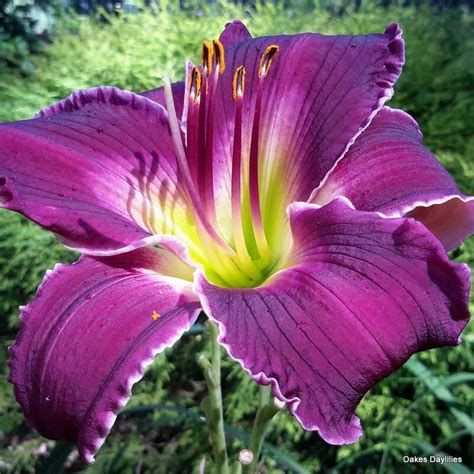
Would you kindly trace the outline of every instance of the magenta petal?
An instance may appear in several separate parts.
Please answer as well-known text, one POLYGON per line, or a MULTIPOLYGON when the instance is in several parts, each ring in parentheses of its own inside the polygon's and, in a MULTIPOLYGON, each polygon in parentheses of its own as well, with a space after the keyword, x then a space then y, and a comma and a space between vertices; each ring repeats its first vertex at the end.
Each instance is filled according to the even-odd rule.
POLYGON ((458 194, 445 196, 437 200, 419 200, 412 211, 407 210, 403 215, 415 218, 424 224, 443 244, 446 250, 449 251, 454 249, 463 243, 466 238, 474 234, 474 196, 466 196, 459 193, 458 194))
POLYGON ((272 383, 274 395, 289 403, 290 409, 307 430, 318 430, 325 441, 335 444, 351 443, 357 440, 362 431, 354 410, 366 392, 375 384, 398 368, 415 352, 441 346, 457 344, 459 336, 468 320, 469 268, 464 265, 451 263, 439 242, 419 223, 412 219, 388 219, 369 212, 356 211, 344 200, 338 199, 321 208, 310 204, 301 203, 290 206, 289 213, 294 242, 288 268, 279 272, 259 288, 242 290, 215 287, 199 273, 195 286, 207 314, 220 325, 221 341, 228 350, 260 384, 272 383))
POLYGON ((155 355, 175 342, 194 322, 201 307, 192 291, 190 282, 179 277, 192 277, 192 269, 172 254, 163 250, 142 249, 114 257, 94 258, 85 256, 73 265, 59 265, 47 274, 34 299, 21 313, 21 329, 16 343, 11 349, 9 380, 14 384, 15 394, 24 411, 29 424, 46 437, 77 443, 83 461, 90 463, 111 429, 118 413, 130 398, 133 384, 142 378, 145 367, 152 362, 155 355), (152 317, 155 311, 159 316, 156 320, 152 317))
MULTIPOLYGON (((176 109, 177 117, 181 117, 183 113, 183 109, 185 93, 185 81, 181 82, 177 82, 172 84, 172 90, 176 109)), ((140 94, 149 99, 159 104, 164 107, 166 107, 163 86, 158 88, 145 91, 140 94)))
POLYGON ((235 123, 235 105, 232 93, 232 82, 236 68, 242 65, 246 68, 246 82, 243 103, 242 147, 243 159, 250 154, 252 131, 255 124, 256 108, 260 110, 258 135, 259 139, 258 155, 263 209, 267 210, 275 206, 274 193, 282 194, 281 183, 284 176, 286 184, 281 209, 282 214, 290 202, 307 199, 327 173, 344 154, 356 138, 369 124, 376 113, 393 94, 393 86, 400 74, 404 60, 404 47, 401 31, 397 25, 391 23, 384 34, 360 36, 329 36, 314 34, 262 37, 232 42, 225 50, 226 68, 218 83, 215 116, 216 125, 214 151, 214 195, 224 196, 230 191, 232 145, 235 123), (258 74, 262 56, 271 45, 279 47, 267 75, 262 81, 258 74), (261 107, 256 106, 261 89, 261 107))
POLYGON ((0 124, 0 190, 3 207, 20 212, 34 221, 57 234, 71 247, 91 253, 102 253, 116 251, 156 233, 174 233, 162 216, 166 211, 184 214, 186 205, 168 125, 167 113, 164 108, 141 96, 110 86, 75 92, 68 98, 42 111, 39 117, 32 120, 0 124))
POLYGON ((225 49, 230 46, 235 46, 239 42, 253 38, 250 33, 244 24, 239 20, 234 20, 226 24, 224 29, 219 38, 225 49))
POLYGON ((419 220, 440 239, 447 250, 455 248, 468 236, 474 233, 474 197, 462 195, 455 182, 431 153, 423 144, 421 133, 415 120, 407 114, 399 110, 384 108, 357 140, 315 193, 311 201, 321 205, 328 202, 338 195, 347 196, 357 209, 380 212, 390 217, 411 216, 419 220))

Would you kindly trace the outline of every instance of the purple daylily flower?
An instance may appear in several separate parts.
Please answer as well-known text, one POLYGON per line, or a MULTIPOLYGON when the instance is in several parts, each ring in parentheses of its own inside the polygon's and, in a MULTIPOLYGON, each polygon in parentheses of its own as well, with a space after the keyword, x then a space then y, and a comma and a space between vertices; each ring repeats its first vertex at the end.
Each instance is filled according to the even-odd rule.
POLYGON ((76 442, 83 459, 90 463, 131 394, 131 389, 158 352, 173 344, 195 321, 201 309, 220 327, 220 342, 259 384, 271 384, 275 397, 285 402, 306 430, 317 430, 329 444, 356 442, 362 431, 354 410, 366 392, 418 351, 459 343, 459 337, 468 320, 469 268, 449 261, 447 253, 474 232, 474 198, 462 195, 450 176, 423 145, 417 123, 404 112, 384 107, 400 74, 405 54, 400 28, 392 23, 383 34, 360 36, 326 36, 314 34, 252 38, 242 22, 229 23, 218 41, 203 43, 203 66, 187 65, 185 81, 139 95, 107 86, 78 91, 29 120, 0 125, 0 193, 3 207, 20 212, 84 254, 74 265, 59 265, 47 274, 34 300, 21 311, 21 331, 11 351, 11 381, 29 424, 46 437, 76 442))

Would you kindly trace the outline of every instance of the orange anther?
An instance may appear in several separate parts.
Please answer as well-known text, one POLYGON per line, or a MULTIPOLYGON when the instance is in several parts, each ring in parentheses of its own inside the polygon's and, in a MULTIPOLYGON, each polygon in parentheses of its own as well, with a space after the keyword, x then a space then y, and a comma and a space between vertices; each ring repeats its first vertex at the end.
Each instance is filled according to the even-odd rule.
POLYGON ((219 73, 222 75, 225 69, 225 65, 224 48, 220 40, 216 39, 217 40, 213 40, 214 51, 215 61, 216 59, 216 64, 219 68, 219 73))
POLYGON ((244 94, 245 88, 245 78, 246 72, 245 67, 241 64, 236 70, 234 74, 233 83, 233 97, 236 102, 238 98, 242 99, 244 94))
POLYGON ((203 69, 205 74, 211 74, 212 70, 212 64, 213 56, 214 52, 213 47, 210 42, 206 40, 206 41, 203 42, 202 53, 202 63, 203 69))
POLYGON ((198 101, 200 95, 201 89, 201 73, 197 67, 193 67, 191 71, 190 84, 190 88, 189 92, 192 99, 196 102, 198 101))
POLYGON ((266 48, 265 52, 261 58, 258 73, 259 78, 267 76, 268 73, 273 61, 276 54, 280 49, 278 45, 271 45, 266 48))

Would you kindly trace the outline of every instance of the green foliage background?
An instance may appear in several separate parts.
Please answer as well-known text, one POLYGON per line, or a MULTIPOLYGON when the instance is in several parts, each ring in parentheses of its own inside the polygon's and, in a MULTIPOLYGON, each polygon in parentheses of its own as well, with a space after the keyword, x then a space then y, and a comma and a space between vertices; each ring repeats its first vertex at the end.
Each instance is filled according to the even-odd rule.
MULTIPOLYGON (((0 121, 28 118, 40 108, 69 94, 74 89, 106 84, 139 91, 159 86, 164 75, 181 80, 186 59, 198 60, 201 40, 217 37, 225 23, 236 17, 244 20, 254 35, 311 31, 331 34, 381 32, 389 21, 398 21, 406 31, 407 63, 391 105, 407 110, 419 120, 427 143, 466 192, 474 194, 474 16, 465 9, 437 10, 426 7, 379 6, 364 0, 357 12, 345 3, 344 14, 325 7, 333 2, 288 1, 247 6, 223 3, 211 5, 186 4, 184 9, 174 2, 163 2, 154 9, 109 17, 107 22, 68 16, 59 21, 54 42, 40 54, 29 57, 35 72, 27 76, 23 70, 6 68, 0 74, 0 121)), ((211 452, 199 407, 206 389, 194 355, 207 349, 206 338, 199 326, 171 350, 159 356, 141 383, 137 384, 127 412, 121 415, 93 466, 83 466, 70 446, 46 441, 28 428, 13 397, 11 385, 5 380, 7 351, 17 329, 18 307, 32 297, 44 271, 59 261, 73 261, 77 256, 62 247, 53 237, 17 215, 0 210, 0 472, 42 472, 133 473, 137 472, 168 473, 198 472, 199 462, 211 452)), ((316 434, 304 432, 294 419, 282 411, 272 423, 264 458, 264 472, 339 472, 356 473, 437 472, 468 473, 474 466, 474 394, 473 390, 474 332, 467 328, 462 346, 426 352, 413 358, 406 366, 374 388, 363 400, 358 410, 366 434, 356 445, 337 447, 326 445, 316 434), (403 464, 402 455, 425 455, 437 452, 463 457, 463 465, 403 464)), ((245 443, 257 402, 256 386, 236 364, 225 358, 224 365, 225 416, 232 436, 231 455, 234 459, 245 443)), ((472 238, 451 256, 474 266, 474 243, 472 238)))

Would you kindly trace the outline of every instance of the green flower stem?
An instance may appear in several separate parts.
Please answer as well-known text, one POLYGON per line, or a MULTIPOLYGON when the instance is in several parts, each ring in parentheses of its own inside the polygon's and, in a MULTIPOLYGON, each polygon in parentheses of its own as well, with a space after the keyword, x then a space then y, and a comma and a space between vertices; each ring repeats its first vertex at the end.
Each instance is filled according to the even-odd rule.
POLYGON ((211 363, 203 354, 198 357, 198 363, 204 374, 208 390, 208 395, 203 403, 203 407, 206 417, 209 433, 210 442, 214 452, 215 469, 217 474, 229 474, 229 469, 226 442, 224 428, 222 400, 221 385, 221 363, 220 346, 217 342, 218 328, 208 320, 207 327, 209 332, 211 345, 211 363))
POLYGON ((233 464, 232 462, 231 470, 231 474, 241 474, 242 472, 242 465, 240 462, 236 461, 233 464))
POLYGON ((259 403, 251 435, 250 444, 249 448, 253 455, 252 463, 243 467, 243 474, 254 474, 256 471, 260 454, 264 440, 270 421, 279 410, 279 407, 274 402, 271 392, 271 385, 266 386, 260 386, 259 399, 259 403))

